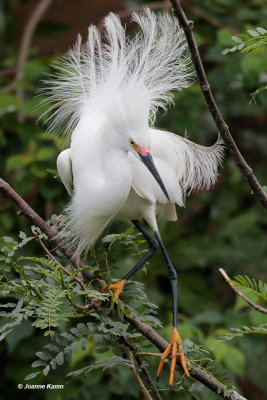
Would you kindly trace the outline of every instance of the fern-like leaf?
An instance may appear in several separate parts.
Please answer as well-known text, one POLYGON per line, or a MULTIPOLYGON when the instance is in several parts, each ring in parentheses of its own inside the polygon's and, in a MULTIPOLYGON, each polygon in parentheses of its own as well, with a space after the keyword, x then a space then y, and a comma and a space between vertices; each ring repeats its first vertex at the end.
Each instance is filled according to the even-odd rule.
POLYGON ((61 322, 67 320, 68 308, 66 311, 66 304, 63 303, 63 298, 65 298, 67 292, 61 288, 54 286, 49 286, 44 294, 44 298, 37 312, 37 319, 33 322, 32 326, 38 327, 42 329, 49 329, 45 332, 45 336, 48 335, 54 336, 55 331, 51 329, 59 326, 61 322))
POLYGON ((253 326, 242 326, 238 328, 231 328, 229 332, 224 335, 219 337, 218 341, 222 341, 231 340, 238 337, 243 337, 244 335, 251 334, 267 334, 267 323, 266 323, 257 327, 253 326))
POLYGON ((255 294, 262 298, 265 301, 267 301, 267 285, 264 281, 263 283, 260 279, 258 282, 253 278, 249 278, 251 277, 240 275, 234 276, 234 280, 229 281, 232 283, 237 287, 241 289, 245 292, 250 292, 255 294))

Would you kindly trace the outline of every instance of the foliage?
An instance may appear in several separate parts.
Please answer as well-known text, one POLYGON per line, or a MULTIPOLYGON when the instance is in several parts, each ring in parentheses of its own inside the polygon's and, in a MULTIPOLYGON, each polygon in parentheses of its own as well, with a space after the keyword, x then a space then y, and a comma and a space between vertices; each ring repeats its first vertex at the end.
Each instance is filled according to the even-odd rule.
MULTIPOLYGON (((264 279, 266 267, 266 216, 238 170, 230 161, 226 160, 215 188, 208 192, 190 196, 184 209, 178 209, 178 223, 160 222, 160 229, 170 256, 178 273, 179 324, 182 337, 209 351, 210 355, 195 357, 189 351, 186 356, 194 359, 213 358, 225 368, 228 376, 249 399, 256 400, 255 389, 264 391, 266 356, 263 335, 248 334, 226 342, 218 342, 218 338, 244 326, 260 326, 266 322, 261 314, 244 306, 218 274, 218 266, 225 266, 231 277, 240 274, 254 276, 257 282, 264 279), (244 387, 243 381, 250 382, 250 389, 244 387)), ((1 2, 0 79, 2 89, 0 97, 0 173, 45 220, 54 213, 59 214, 69 199, 59 179, 54 179, 57 153, 69 145, 60 140, 55 134, 47 135, 44 126, 36 122, 42 111, 35 106, 40 102, 34 95, 43 73, 47 72, 55 56, 55 42, 58 38, 70 47, 69 36, 62 36, 73 28, 55 20, 42 22, 35 35, 31 52, 25 66, 25 76, 21 83, 16 82, 14 76, 21 34, 13 1, 1 2), (25 100, 20 102, 15 93, 18 86, 24 88, 25 100), (18 123, 17 111, 24 111, 24 123, 18 123), (53 33, 52 44, 45 42, 53 33), (41 48, 46 43, 46 54, 41 48)), ((241 151, 261 183, 266 184, 266 91, 257 97, 257 107, 249 103, 250 94, 265 84, 266 68, 266 55, 263 47, 249 52, 236 52, 226 57, 220 53, 224 48, 233 46, 232 31, 242 32, 266 26, 262 0, 243 2, 228 0, 203 1, 193 0, 192 5, 206 14, 208 21, 193 11, 185 10, 188 18, 194 21, 194 30, 212 89, 220 110, 228 124, 241 151)), ((17 385, 36 369, 42 370, 41 366, 33 369, 28 365, 40 358, 34 354, 41 351, 57 355, 45 345, 58 345, 55 341, 57 337, 82 323, 99 323, 95 316, 88 316, 82 321, 66 316, 66 307, 74 308, 66 297, 60 298, 60 311, 69 321, 58 321, 60 326, 42 329, 31 325, 37 318, 37 296, 29 284, 45 293, 45 286, 37 287, 38 282, 48 282, 50 289, 59 283, 41 272, 37 264, 45 271, 55 275, 50 267, 43 265, 40 259, 47 260, 37 242, 31 234, 26 236, 28 243, 21 244, 26 239, 18 236, 18 232, 30 232, 30 223, 25 217, 17 217, 16 210, 0 192, 0 236, 7 237, 0 244, 3 253, 0 257, 1 279, 5 284, 22 279, 12 263, 35 268, 26 272, 28 282, 25 289, 35 300, 33 309, 19 298, 27 294, 11 293, 8 301, 5 292, 1 292, 1 305, 12 304, 0 309, 10 316, 1 315, 0 330, 5 337, 0 346, 1 356, 5 364, 0 385, 0 392, 13 397, 18 396, 17 385), (16 260, 20 257, 37 257, 40 261, 16 260), (50 334, 43 336, 49 330, 54 331, 54 339, 50 334), (34 272, 37 285, 30 281, 34 272)), ((143 398, 129 368, 110 368, 105 371, 96 368, 85 377, 78 375, 67 383, 65 378, 68 373, 93 365, 104 359, 116 356, 124 358, 122 348, 103 344, 109 349, 107 353, 96 352, 95 338, 88 342, 85 351, 79 346, 70 359, 55 369, 51 368, 47 377, 40 373, 31 382, 65 384, 65 389, 59 393, 31 391, 31 398, 50 400, 57 395, 64 399, 108 399, 129 400, 143 398)), ((155 324, 158 332, 168 339, 171 333, 171 302, 166 269, 159 251, 145 268, 135 278, 145 284, 128 284, 122 299, 146 321, 155 324), (142 302, 156 303, 159 308, 152 308, 142 302)), ((186 129, 191 139, 204 145, 211 145, 216 139, 216 129, 207 112, 200 89, 196 83, 190 89, 175 94, 176 107, 157 120, 157 126, 182 134, 186 129)), ((138 257, 131 257, 137 250, 117 240, 109 250, 106 258, 108 243, 98 242, 95 254, 89 256, 88 265, 96 270, 97 275, 108 280, 121 277, 131 268, 138 257)), ((186 400, 194 398, 214 400, 220 398, 198 383, 182 379, 177 372, 176 379, 180 394, 168 390, 168 368, 164 368, 162 378, 158 385, 166 399, 176 399, 178 395, 186 400)), ((78 30, 85 29, 91 17, 99 20, 100 14, 92 9, 89 20, 84 10, 80 14, 78 30)), ((158 364, 158 357, 142 356, 153 378, 158 364)), ((74 302, 84 305, 84 298, 72 278, 68 292, 77 293, 74 302)), ((136 337, 134 340, 140 352, 156 351, 148 342, 136 337)), ((118 222, 113 225, 111 234, 125 232, 125 224, 118 222)), ((88 289, 94 299, 103 294, 94 286, 88 289)), ((71 268, 62 255, 57 253, 57 258, 67 268, 71 268)), ((54 246, 39 232, 40 236, 51 250, 54 246)), ((111 310, 113 322, 124 322, 111 310)), ((19 394, 22 398, 30 393, 25 390, 19 394)), ((138 1, 130 1, 129 6, 135 6, 138 1)), ((247 296, 254 295, 245 288, 247 296)), ((78 309, 74 309, 75 314, 83 313, 78 309)), ((68 283, 70 278, 64 276, 64 281, 68 283)), ((105 13, 110 11, 108 4, 105 13)))
POLYGON ((258 27, 254 30, 250 29, 247 31, 249 35, 241 35, 243 34, 231 36, 233 37, 231 38, 238 44, 234 46, 231 48, 227 48, 222 51, 222 54, 225 55, 230 52, 233 53, 240 49, 241 53, 250 52, 253 50, 266 46, 267 46, 267 30, 262 27, 258 27))
POLYGON ((246 294, 246 292, 250 292, 255 294, 260 297, 265 301, 267 301, 267 283, 263 282, 260 280, 257 282, 253 277, 252 279, 247 276, 237 275, 234 280, 231 281, 237 288, 242 289, 246 294))
MULTIPOLYGON (((232 39, 238 44, 230 48, 225 48, 222 52, 223 56, 229 53, 229 52, 233 53, 239 50, 242 53, 247 53, 267 46, 267 30, 262 27, 258 27, 255 29, 250 29, 247 31, 249 35, 245 35, 241 34, 232 36, 232 39)), ((267 85, 265 84, 252 93, 251 94, 251 101, 256 101, 256 96, 263 92, 263 91, 267 89, 267 85)))
MULTIPOLYGON (((102 369, 123 367, 132 368, 132 362, 125 358, 123 346, 119 343, 122 336, 137 343, 139 350, 143 347, 146 341, 142 335, 131 328, 124 319, 124 315, 135 314, 144 321, 155 327, 162 327, 155 314, 158 307, 150 302, 144 291, 143 285, 137 282, 131 284, 125 294, 125 305, 119 299, 116 304, 116 312, 114 300, 109 294, 101 292, 98 288, 89 283, 85 291, 80 289, 79 284, 73 278, 78 275, 75 271, 65 276, 58 260, 52 260, 42 257, 26 257, 19 257, 3 280, 0 287, 1 291, 8 302, 1 307, 10 311, 2 311, 0 315, 8 321, 1 328, 1 340, 8 336, 16 326, 20 325, 23 320, 30 321, 31 325, 44 331, 44 336, 49 336, 53 340, 36 353, 37 360, 32 363, 34 370, 26 376, 24 380, 31 380, 35 378, 42 372, 45 377, 66 362, 70 362, 74 353, 80 349, 85 352, 91 344, 97 352, 108 356, 68 373, 68 377, 79 377, 97 369, 102 369), (93 308, 89 308, 88 299, 104 302, 111 298, 110 307, 100 307, 97 312, 93 308), (70 321, 77 318, 82 320, 86 318, 88 322, 79 322, 74 325, 70 321), (17 303, 10 303, 10 299, 17 300, 17 303), (57 331, 64 328, 63 332, 57 331)), ((185 346, 185 351, 192 370, 196 368, 201 368, 213 377, 218 383, 221 390, 227 394, 229 383, 225 375, 211 357, 207 358, 208 352, 190 342, 190 344, 185 346)), ((141 253, 139 246, 143 244, 139 233, 135 235, 130 227, 125 233, 107 235, 101 241, 107 245, 106 249, 108 258, 108 253, 118 240, 121 245, 131 246, 139 257, 141 253)), ((189 388, 187 383, 180 379, 175 390, 195 395, 189 388)), ((13 248, 12 254, 14 260, 17 256, 16 252, 20 249, 16 241, 9 237, 5 237, 3 243, 12 243, 13 248)), ((2 257, 2 263, 10 262, 10 248, 7 253, 6 244, 3 245, 6 255, 2 257)), ((106 263, 104 272, 99 271, 99 277, 107 276, 109 265, 106 263)), ((20 233, 24 246, 30 241, 24 233, 20 233)), ((94 257, 98 259, 98 251, 94 248, 94 257)))
POLYGON ((267 324, 263 324, 257 327, 251 326, 243 326, 239 328, 232 328, 229 330, 231 331, 226 334, 220 337, 220 340, 223 341, 227 340, 231 340, 237 337, 243 337, 244 335, 251 334, 267 334, 267 324))

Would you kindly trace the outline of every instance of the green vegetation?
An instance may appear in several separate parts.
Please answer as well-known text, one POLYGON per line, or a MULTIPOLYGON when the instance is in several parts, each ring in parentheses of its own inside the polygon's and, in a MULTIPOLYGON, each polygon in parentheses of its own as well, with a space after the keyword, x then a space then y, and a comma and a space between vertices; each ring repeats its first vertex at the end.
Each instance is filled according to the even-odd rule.
MULTIPOLYGON (((29 397, 29 391, 17 391, 17 385, 26 383, 66 385, 62 390, 32 390, 30 394, 33 399, 142 399, 143 396, 130 368, 131 364, 125 354, 125 347, 119 338, 122 334, 135 344, 154 380, 159 358, 151 354, 159 352, 124 320, 124 315, 133 311, 168 341, 172 330, 171 301, 166 269, 160 251, 126 288, 116 310, 111 293, 102 293, 95 282, 89 282, 86 293, 81 290, 68 260, 62 254, 53 251, 55 245, 36 227, 32 227, 50 251, 57 255, 59 261, 71 274, 64 274, 57 263, 47 257, 32 233, 30 220, 16 214, 17 209, 0 192, 0 265, 1 291, 0 352, 3 363, 0 391, 0 398, 29 397), (101 308, 100 314, 83 309, 87 296, 94 300, 102 300, 108 306, 101 308)), ((257 391, 265 398, 266 347, 264 343, 267 327, 266 315, 259 313, 238 297, 220 275, 218 268, 223 267, 229 275, 235 277, 231 282, 251 300, 263 306, 266 301, 266 232, 267 220, 265 210, 252 194, 249 186, 231 160, 227 157, 214 190, 190 196, 184 209, 179 209, 177 223, 160 222, 160 228, 171 258, 178 272, 179 324, 190 369, 201 368, 213 375, 227 391, 234 385, 247 398, 255 400, 257 391)), ((266 13, 263 0, 245 2, 230 0, 197 0, 190 3, 210 17, 205 20, 192 10, 186 10, 189 19, 194 20, 194 28, 209 81, 220 109, 241 151, 262 185, 267 184, 266 167, 266 104, 266 13), (252 100, 257 95, 257 104, 250 103, 252 92, 252 100)), ((41 99, 35 95, 43 73, 47 72, 56 55, 43 56, 34 45, 24 67, 24 79, 18 82, 13 78, 18 56, 18 40, 21 36, 16 24, 13 0, 0 5, 0 49, 3 56, 0 65, 0 78, 2 89, 0 96, 0 174, 51 226, 69 199, 55 169, 57 154, 68 145, 54 133, 46 134, 44 125, 35 122, 44 111, 37 107, 41 99), (24 91, 24 99, 20 100, 16 94, 19 89, 24 91), (18 123, 18 114, 23 115, 22 122, 18 123)), ((145 248, 144 239, 125 223, 116 222, 88 257, 88 269, 96 270, 96 276, 108 282, 113 278, 119 278, 130 269, 145 248)), ((192 87, 175 95, 176 106, 157 120, 157 125, 181 134, 186 130, 191 140, 206 145, 212 144, 218 135, 208 113, 199 87, 196 82, 192 87)), ((175 389, 168 392, 169 367, 165 366, 158 386, 163 399, 190 399, 211 400, 221 398, 193 379, 185 379, 177 369, 175 389)), ((50 34, 51 26, 46 22, 40 24, 35 34, 40 40, 50 34)), ((55 36, 67 30, 69 26, 53 22, 52 31, 55 36)))

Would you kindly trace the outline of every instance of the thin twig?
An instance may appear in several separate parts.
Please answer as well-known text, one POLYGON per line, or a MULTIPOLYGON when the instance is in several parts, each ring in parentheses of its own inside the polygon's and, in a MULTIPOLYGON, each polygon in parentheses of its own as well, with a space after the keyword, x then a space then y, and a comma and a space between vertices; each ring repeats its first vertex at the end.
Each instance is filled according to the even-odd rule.
POLYGON ((116 12, 116 13, 120 18, 122 20, 127 19, 131 17, 132 13, 136 12, 137 13, 141 12, 145 9, 143 8, 149 8, 150 10, 154 10, 158 9, 162 10, 163 9, 170 9, 171 7, 168 0, 164 0, 162 1, 156 1, 144 4, 139 6, 128 8, 124 10, 116 12))
POLYGON ((220 273, 222 274, 226 281, 231 287, 238 296, 239 296, 252 307, 256 310, 262 313, 267 314, 267 309, 255 303, 249 299, 240 291, 239 291, 231 281, 230 277, 229 277, 224 269, 220 268, 219 269, 220 273))
MULTIPOLYGON (((48 225, 4 180, 0 177, 0 188, 22 211, 25 216, 26 216, 46 234, 51 239, 53 239, 57 232, 48 225)), ((194 370, 190 372, 191 376, 216 393, 219 393, 220 396, 228 400, 246 400, 245 398, 233 390, 226 391, 221 389, 224 388, 210 375, 206 372, 195 367, 194 370)), ((125 315, 125 319, 135 328, 161 351, 164 351, 169 344, 161 337, 148 325, 141 321, 141 319, 133 315, 125 315)), ((57 239, 58 246, 62 251, 72 262, 75 267, 80 267, 80 265, 77 261, 72 252, 64 242, 62 239, 57 239)), ((85 314, 75 315, 75 318, 83 317, 85 314)), ((93 277, 93 271, 85 271, 92 273, 93 277)), ((97 311, 97 306, 94 307, 97 311)))
MULTIPOLYGON (((53 0, 40 0, 30 16, 26 24, 25 29, 23 33, 19 51, 18 61, 16 71, 16 77, 15 77, 18 82, 22 81, 24 76, 24 66, 29 54, 30 49, 33 35, 36 28, 43 15, 51 4, 53 0)), ((17 95, 19 99, 23 100, 24 96, 23 89, 19 88, 17 90, 17 95)), ((24 116, 21 111, 19 114, 19 122, 23 122, 24 116)))
MULTIPOLYGON (((65 267, 61 265, 58 261, 52 254, 45 245, 38 234, 33 228, 32 231, 34 235, 43 249, 50 258, 61 268, 63 272, 69 276, 71 276, 72 275, 70 271, 68 271, 65 267)), ((80 279, 76 276, 73 277, 73 278, 81 287, 85 292, 86 290, 86 288, 82 280, 80 279)), ((82 308, 84 308, 83 306, 82 308)))
POLYGON ((227 30, 233 34, 235 34, 239 33, 237 30, 224 24, 219 20, 211 16, 206 14, 205 11, 202 10, 198 8, 186 1, 187 2, 183 2, 183 7, 201 19, 209 23, 209 24, 218 28, 227 30))
POLYGON ((135 367, 134 360, 131 352, 129 348, 126 348, 126 352, 128 360, 131 361, 132 365, 133 365, 131 369, 136 380, 141 389, 141 390, 146 398, 146 399, 151 400, 153 400, 149 393, 144 384, 135 367))
POLYGON ((150 387, 155 399, 158 400, 162 400, 154 383, 150 375, 142 361, 141 357, 138 355, 136 347, 124 337, 122 337, 122 339, 125 345, 129 348, 131 354, 132 352, 133 354, 135 359, 142 372, 144 377, 146 381, 150 387))
POLYGON ((142 356, 142 355, 147 356, 157 357, 161 357, 161 354, 160 353, 144 352, 138 352, 135 354, 142 356))
POLYGON ((192 60, 194 64, 198 78, 200 86, 210 113, 226 146, 229 150, 231 157, 240 170, 242 174, 247 180, 255 196, 267 210, 267 196, 254 174, 252 168, 247 163, 240 152, 232 136, 231 136, 229 128, 223 118, 218 108, 210 88, 197 46, 192 32, 193 26, 192 21, 188 21, 180 4, 180 0, 170 0, 173 6, 179 21, 184 31, 186 37, 192 60))
MULTIPOLYGON (((158 9, 163 10, 167 10, 171 8, 169 0, 164 0, 162 1, 156 1, 144 4, 140 6, 124 9, 126 10, 118 11, 117 14, 121 20, 126 20, 130 18, 133 12, 137 13, 142 12, 145 8, 149 8, 150 10, 154 10, 158 9)), ((222 23, 217 19, 209 15, 205 14, 205 12, 198 8, 187 2, 183 3, 184 8, 189 10, 192 13, 198 17, 206 21, 210 24, 221 29, 225 29, 234 34, 239 32, 233 28, 226 25, 222 23)))

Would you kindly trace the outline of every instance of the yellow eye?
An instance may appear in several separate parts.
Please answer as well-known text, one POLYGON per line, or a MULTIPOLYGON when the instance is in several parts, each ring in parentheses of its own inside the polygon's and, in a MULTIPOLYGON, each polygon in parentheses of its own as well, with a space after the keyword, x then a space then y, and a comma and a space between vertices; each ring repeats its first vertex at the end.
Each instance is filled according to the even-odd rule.
POLYGON ((133 139, 129 139, 129 141, 133 148, 135 148, 137 146, 133 139))

